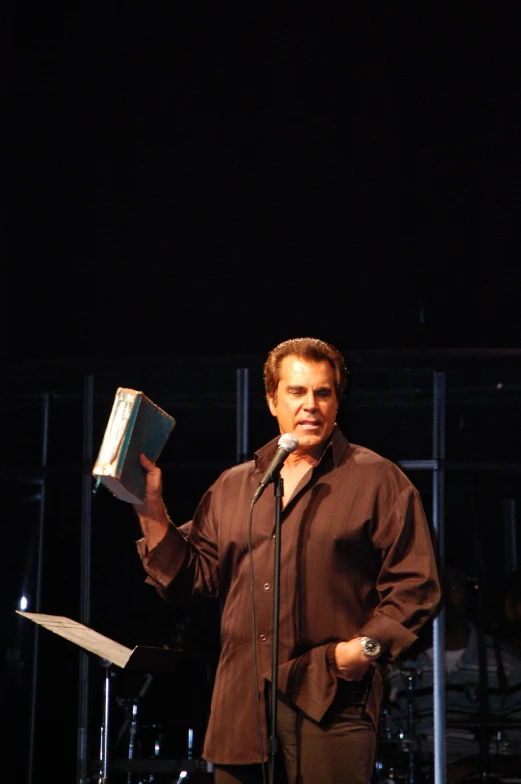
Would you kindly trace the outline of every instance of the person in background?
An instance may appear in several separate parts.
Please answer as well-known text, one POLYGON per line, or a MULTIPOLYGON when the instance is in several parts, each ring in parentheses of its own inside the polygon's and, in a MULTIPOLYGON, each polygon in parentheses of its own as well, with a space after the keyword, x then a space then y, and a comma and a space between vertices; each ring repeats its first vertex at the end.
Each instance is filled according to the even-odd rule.
POLYGON ((502 597, 502 606, 500 610, 502 614, 502 621, 499 625, 498 633, 502 643, 518 656, 521 656, 521 569, 516 569, 511 572, 505 580, 502 597))
POLYGON ((440 587, 432 536, 417 489, 397 465, 369 449, 349 442, 336 423, 348 376, 342 352, 323 340, 308 337, 285 340, 269 352, 263 370, 267 404, 279 431, 255 452, 253 459, 225 470, 200 499, 191 521, 178 526, 162 501, 162 470, 143 455, 140 460, 147 473, 146 502, 135 506, 142 536, 136 544, 149 582, 165 600, 179 602, 194 595, 221 599, 221 647, 202 757, 213 764, 215 784, 259 784, 266 781, 266 762, 278 755, 277 780, 310 784, 368 784, 373 778, 376 738, 385 667, 408 648, 439 605, 440 587), (280 488, 280 605, 276 719, 276 738, 271 738, 271 693, 274 628, 275 484, 280 488))
MULTIPOLYGON (((450 564, 445 568, 443 576, 443 605, 445 613, 444 657, 445 669, 445 746, 447 765, 447 784, 463 781, 470 775, 482 773, 481 728, 486 726, 490 767, 486 773, 507 773, 515 770, 520 771, 521 728, 521 659, 487 633, 483 634, 477 621, 475 594, 479 587, 462 567, 450 564), (486 664, 486 716, 481 714, 483 679, 480 664, 480 645, 484 645, 486 664)), ((410 648, 407 656, 390 668, 387 681, 388 699, 387 725, 395 738, 403 738, 405 745, 413 739, 416 752, 416 766, 425 781, 431 782, 433 773, 434 706, 433 697, 433 658, 432 637, 428 637, 421 648, 410 648)))

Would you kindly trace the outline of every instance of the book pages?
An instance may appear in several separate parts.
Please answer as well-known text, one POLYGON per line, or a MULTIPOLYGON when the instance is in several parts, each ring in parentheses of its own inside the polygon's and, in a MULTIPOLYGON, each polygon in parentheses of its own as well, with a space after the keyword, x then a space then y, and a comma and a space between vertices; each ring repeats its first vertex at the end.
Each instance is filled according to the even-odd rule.
POLYGON ((95 467, 97 474, 101 475, 114 476, 125 434, 137 393, 135 391, 119 388, 114 402, 95 467))

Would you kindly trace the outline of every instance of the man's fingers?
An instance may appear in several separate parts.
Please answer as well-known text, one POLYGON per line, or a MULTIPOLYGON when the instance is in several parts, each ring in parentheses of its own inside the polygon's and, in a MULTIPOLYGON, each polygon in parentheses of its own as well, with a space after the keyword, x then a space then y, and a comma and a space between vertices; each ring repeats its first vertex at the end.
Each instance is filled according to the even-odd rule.
POLYGON ((156 466, 144 453, 140 453, 140 461, 142 466, 148 471, 149 471, 153 470, 156 466))

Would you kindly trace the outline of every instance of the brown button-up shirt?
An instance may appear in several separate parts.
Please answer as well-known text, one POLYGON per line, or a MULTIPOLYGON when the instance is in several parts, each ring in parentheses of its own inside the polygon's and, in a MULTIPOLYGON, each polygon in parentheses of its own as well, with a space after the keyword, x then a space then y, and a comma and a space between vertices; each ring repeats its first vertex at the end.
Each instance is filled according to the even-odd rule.
MULTIPOLYGON (((367 448, 349 443, 337 426, 319 463, 306 475, 281 513, 279 624, 277 686, 307 716, 319 722, 332 702, 339 685, 334 665, 334 644, 360 634, 379 639, 391 661, 414 642, 418 631, 439 605, 440 589, 431 535, 418 492, 398 466, 367 448)), ((148 553, 142 539, 137 544, 148 579, 167 600, 172 593, 178 602, 183 592, 222 597, 221 652, 213 689, 211 710, 202 757, 217 764, 246 764, 261 761, 256 713, 258 698, 264 760, 267 756, 268 730, 265 701, 271 678, 273 651, 274 572, 275 556, 275 504, 273 490, 267 489, 252 508, 250 504, 263 472, 277 449, 278 437, 256 452, 255 459, 226 469, 203 496, 191 522, 179 528, 172 525, 163 540, 148 553), (253 641, 252 583, 255 609, 253 641), (251 512, 251 552, 248 544, 251 512), (255 683, 254 650, 258 677, 255 683)), ((376 726, 383 684, 379 666, 372 670, 372 685, 366 707, 376 726)))

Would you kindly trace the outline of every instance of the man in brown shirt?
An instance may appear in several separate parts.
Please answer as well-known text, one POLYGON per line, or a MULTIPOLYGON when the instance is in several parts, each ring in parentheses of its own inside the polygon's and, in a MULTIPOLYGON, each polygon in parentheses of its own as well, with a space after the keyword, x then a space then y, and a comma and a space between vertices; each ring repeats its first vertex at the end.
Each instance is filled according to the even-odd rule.
POLYGON ((224 471, 202 497, 191 521, 178 528, 172 523, 162 499, 161 469, 142 455, 147 475, 147 503, 135 506, 143 534, 137 545, 149 582, 167 599, 197 594, 222 600, 221 647, 203 753, 203 758, 214 763, 215 784, 266 782, 265 760, 273 761, 273 746, 280 744, 289 784, 368 784, 373 776, 376 738, 384 668, 415 641, 420 628, 435 612, 441 595, 430 531, 417 489, 396 465, 367 448, 348 443, 335 421, 348 376, 342 355, 334 346, 315 338, 298 338, 282 342, 269 353, 263 369, 268 406, 284 437, 270 441, 251 460, 224 471), (280 562, 276 713, 270 714, 274 620, 274 561, 278 544, 280 562), (273 493, 262 492, 261 479, 276 483, 280 494, 280 537, 277 543, 273 493), (276 739, 270 736, 270 715, 277 717, 276 739), (276 466, 270 464, 276 453, 280 456, 276 466))

